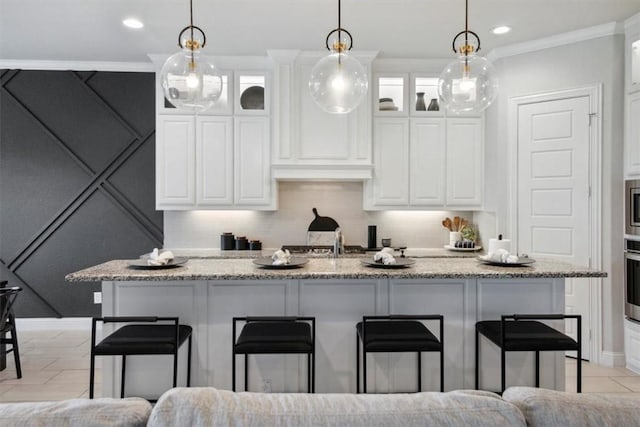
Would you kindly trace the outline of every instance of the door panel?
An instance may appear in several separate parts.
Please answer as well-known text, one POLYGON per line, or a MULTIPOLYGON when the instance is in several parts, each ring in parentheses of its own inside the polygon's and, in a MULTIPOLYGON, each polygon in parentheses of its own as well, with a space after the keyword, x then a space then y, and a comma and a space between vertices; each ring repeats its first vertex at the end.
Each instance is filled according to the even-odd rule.
MULTIPOLYGON (((583 266, 590 266, 590 237, 589 154, 590 131, 589 123, 590 101, 588 95, 520 105, 518 111, 518 251, 535 257, 553 258, 583 266)), ((590 291, 590 279, 566 279, 566 313, 582 314, 583 357, 589 359, 590 291)), ((567 320, 567 333, 575 335, 575 322, 567 320)))

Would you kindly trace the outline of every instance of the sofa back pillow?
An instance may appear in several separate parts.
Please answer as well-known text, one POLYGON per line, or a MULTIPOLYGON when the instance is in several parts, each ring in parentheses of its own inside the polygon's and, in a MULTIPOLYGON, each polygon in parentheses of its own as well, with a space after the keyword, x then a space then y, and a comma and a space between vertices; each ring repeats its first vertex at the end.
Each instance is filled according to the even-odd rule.
POLYGON ((511 387, 504 392, 503 397, 506 401, 511 402, 521 410, 529 427, 545 426, 584 427, 622 427, 640 427, 640 396, 627 395, 619 393, 613 394, 600 393, 596 394, 578 394, 526 387, 511 387))
POLYGON ((411 394, 393 394, 379 395, 275 393, 271 394, 244 392, 237 393, 213 388, 175 388, 164 393, 155 405, 149 420, 148 427, 189 426, 270 426, 346 426, 350 427, 365 426, 423 426, 427 425, 479 427, 510 427, 525 426, 524 418, 517 408, 492 393, 471 391, 457 391, 445 393, 427 392, 411 394))
POLYGON ((0 427, 49 427, 53 426, 58 427, 145 427, 151 412, 151 405, 147 400, 140 398, 115 399, 109 398, 102 398, 98 399, 73 399, 51 402, 6 403, 0 405, 0 427))

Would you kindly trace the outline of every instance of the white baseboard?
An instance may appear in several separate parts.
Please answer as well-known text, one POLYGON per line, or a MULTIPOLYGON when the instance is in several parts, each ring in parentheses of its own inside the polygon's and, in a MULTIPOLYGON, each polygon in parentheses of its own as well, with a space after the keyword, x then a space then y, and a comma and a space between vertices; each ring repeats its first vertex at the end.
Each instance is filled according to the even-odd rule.
POLYGON ((604 366, 611 367, 625 367, 626 364, 625 355, 623 352, 616 352, 602 351, 599 360, 599 364, 604 366))
POLYGON ((18 332, 24 331, 65 330, 83 330, 90 331, 92 318, 67 317, 65 318, 16 318, 16 325, 18 332))

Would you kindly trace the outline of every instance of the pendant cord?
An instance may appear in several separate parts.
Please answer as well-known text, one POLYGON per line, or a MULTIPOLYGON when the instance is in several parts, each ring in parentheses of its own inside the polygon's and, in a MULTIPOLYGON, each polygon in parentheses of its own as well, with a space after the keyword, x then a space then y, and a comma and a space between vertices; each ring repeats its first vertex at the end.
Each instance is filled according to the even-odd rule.
POLYGON ((465 68, 468 67, 468 0, 465 0, 465 46, 464 50, 465 54, 465 68))
MULTIPOLYGON (((192 6, 193 1, 191 0, 190 1, 190 37, 192 44, 193 42, 194 36, 193 15, 193 4, 192 6)), ((195 72, 194 48, 193 43, 191 46, 191 62, 190 66, 195 72)))
MULTIPOLYGON (((341 36, 341 30, 342 32, 341 23, 341 0, 338 0, 338 43, 342 43, 341 36)), ((341 51, 338 56, 338 64, 342 63, 341 62, 341 51)))

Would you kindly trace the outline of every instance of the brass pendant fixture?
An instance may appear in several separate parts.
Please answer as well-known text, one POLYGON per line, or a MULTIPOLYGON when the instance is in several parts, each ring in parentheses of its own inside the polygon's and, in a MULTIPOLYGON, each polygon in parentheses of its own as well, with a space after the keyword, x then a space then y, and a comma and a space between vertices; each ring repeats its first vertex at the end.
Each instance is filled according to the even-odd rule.
POLYGON ((440 76, 438 83, 438 93, 442 104, 450 113, 480 113, 496 99, 498 86, 494 68, 491 62, 485 58, 477 55, 480 48, 480 39, 477 34, 468 28, 468 0, 465 0, 465 29, 455 36, 452 45, 453 51, 459 55, 457 59, 446 66, 440 76), (457 40, 464 35, 464 45, 456 47, 457 40))
POLYGON ((192 0, 190 0, 190 24, 179 33, 178 40, 178 45, 182 50, 168 58, 161 70, 161 83, 165 98, 177 108, 198 111, 202 111, 208 109, 219 99, 222 92, 222 79, 216 68, 210 60, 200 54, 200 49, 206 45, 206 36, 203 30, 193 24, 193 9, 192 0), (188 37, 183 39, 184 34, 188 32, 188 37))

